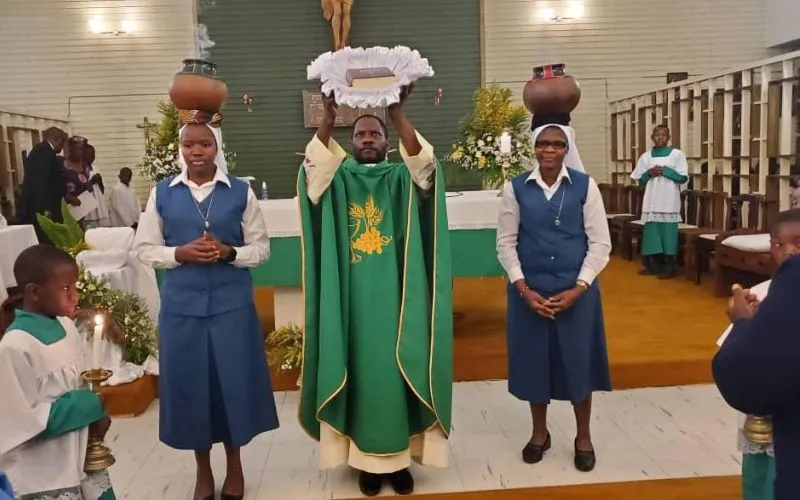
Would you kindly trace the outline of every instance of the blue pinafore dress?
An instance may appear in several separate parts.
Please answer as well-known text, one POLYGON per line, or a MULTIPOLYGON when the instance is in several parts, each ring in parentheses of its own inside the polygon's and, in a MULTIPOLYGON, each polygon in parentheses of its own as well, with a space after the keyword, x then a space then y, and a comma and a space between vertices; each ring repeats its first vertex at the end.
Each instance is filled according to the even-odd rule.
MULTIPOLYGON (((537 315, 519 295, 511 283, 507 292, 507 334, 509 374, 508 383, 510 393, 519 399, 537 404, 547 404, 552 400, 561 400, 579 404, 594 391, 611 390, 600 290, 596 280, 572 307, 550 319, 537 315)), ((520 220, 517 250, 523 273, 529 287, 545 297, 551 297, 575 285, 588 248, 583 217, 583 210, 589 184, 589 176, 568 168, 569 179, 565 178, 549 201, 540 186, 525 173, 512 180, 512 185, 520 210, 520 220)))
MULTIPOLYGON (((159 356, 160 440, 174 449, 205 450, 220 442, 242 447, 258 434, 278 428, 278 419, 266 360, 264 340, 254 303, 252 278, 249 271, 226 263, 196 264, 188 263, 167 271, 161 290, 162 304, 159 317, 159 356)), ((156 189, 157 210, 163 221, 163 233, 166 247, 179 247, 203 235, 205 226, 188 186, 182 183, 171 186, 172 177, 158 183, 156 189)), ((229 176, 230 186, 218 181, 213 193, 198 204, 204 215, 213 197, 213 203, 208 213, 209 231, 220 242, 233 246, 243 246, 242 217, 247 204, 248 186, 243 181, 229 176)))

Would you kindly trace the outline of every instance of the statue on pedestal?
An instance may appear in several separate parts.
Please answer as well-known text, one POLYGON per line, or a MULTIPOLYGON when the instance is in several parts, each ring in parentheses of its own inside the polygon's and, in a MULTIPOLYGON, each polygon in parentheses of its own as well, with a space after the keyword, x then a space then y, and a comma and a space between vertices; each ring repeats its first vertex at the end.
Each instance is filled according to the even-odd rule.
POLYGON ((331 22, 333 37, 333 50, 335 51, 348 46, 351 26, 351 19, 350 14, 355 0, 322 0, 323 15, 326 20, 331 22))

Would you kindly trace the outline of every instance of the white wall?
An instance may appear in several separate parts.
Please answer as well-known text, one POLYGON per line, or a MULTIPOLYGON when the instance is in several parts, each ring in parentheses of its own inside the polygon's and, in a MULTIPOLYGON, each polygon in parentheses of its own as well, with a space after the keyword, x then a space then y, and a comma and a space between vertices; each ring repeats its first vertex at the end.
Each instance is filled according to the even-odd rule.
MULTIPOLYGON (((152 122, 159 119, 156 106, 159 99, 165 99, 171 77, 180 67, 181 60, 194 55, 193 0, 0 0, 0 110, 23 113, 68 120, 74 133, 86 136, 97 148, 97 164, 108 184, 115 182, 119 167, 136 165, 144 150, 144 134, 136 126, 147 115, 152 122), (88 22, 92 18, 101 18, 109 30, 124 20, 133 22, 134 31, 131 35, 100 35, 91 33, 88 22)), ((146 186, 140 179, 137 185, 141 194, 146 193, 146 186)))
POLYGON ((800 0, 765 0, 767 17, 765 39, 766 46, 771 47, 791 42, 800 41, 800 0))
POLYGON ((582 101, 574 113, 572 124, 576 130, 579 149, 586 169, 600 181, 605 180, 611 164, 607 135, 608 121, 607 101, 646 91, 666 84, 666 73, 686 71, 692 76, 718 71, 734 65, 760 59, 775 54, 764 47, 765 14, 761 0, 676 0, 669 2, 650 0, 585 0, 583 17, 579 20, 565 20, 557 23, 541 21, 541 9, 551 8, 557 13, 568 13, 575 2, 566 1, 504 0, 484 0, 485 80, 508 86, 520 96, 525 83, 532 75, 532 66, 550 63, 566 63, 568 73, 579 79, 582 89, 582 101))

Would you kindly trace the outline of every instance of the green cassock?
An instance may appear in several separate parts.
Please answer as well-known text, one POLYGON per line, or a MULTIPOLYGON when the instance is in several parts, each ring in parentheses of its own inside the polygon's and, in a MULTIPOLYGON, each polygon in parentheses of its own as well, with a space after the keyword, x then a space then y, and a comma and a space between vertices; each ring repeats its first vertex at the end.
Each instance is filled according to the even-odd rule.
POLYGON ((301 167, 298 182, 298 196, 301 210, 305 323, 301 385, 300 422, 304 429, 319 441, 321 424, 329 425, 336 433, 348 436, 363 453, 385 456, 409 449, 410 437, 438 424, 449 435, 451 420, 452 384, 452 279, 444 182, 437 164, 434 186, 426 193, 413 184, 409 170, 403 163, 385 162, 369 167, 350 159, 344 161, 317 205, 312 204, 307 195, 305 170, 301 167))

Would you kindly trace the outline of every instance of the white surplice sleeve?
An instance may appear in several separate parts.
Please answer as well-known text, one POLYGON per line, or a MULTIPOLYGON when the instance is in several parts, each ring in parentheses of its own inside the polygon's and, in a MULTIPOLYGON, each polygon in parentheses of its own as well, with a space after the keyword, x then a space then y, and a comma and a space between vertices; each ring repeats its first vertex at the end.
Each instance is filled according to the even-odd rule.
POLYGON ((644 174, 650 168, 649 154, 645 153, 640 156, 638 160, 637 164, 635 168, 631 174, 631 179, 638 182, 644 174))
POLYGON ((401 141, 400 148, 399 148, 402 159, 409 170, 413 181, 419 188, 425 191, 430 190, 432 183, 432 179, 437 163, 433 147, 422 135, 415 131, 417 139, 422 147, 421 151, 415 156, 410 156, 401 141))
POLYGON ((511 283, 524 278, 517 250, 518 235, 520 220, 519 206, 511 184, 507 183, 501 196, 496 235, 496 244, 498 259, 506 272, 511 283))
POLYGON ((235 247, 237 253, 236 258, 231 265, 242 268, 252 268, 257 266, 268 259, 270 254, 270 249, 269 240, 266 223, 263 215, 260 209, 257 197, 252 189, 248 187, 248 195, 246 207, 243 214, 241 226, 243 231, 244 243, 243 247, 235 247))
POLYGON ((305 158, 303 165, 307 178, 307 194, 312 204, 317 204, 330 185, 340 165, 347 155, 343 149, 333 138, 329 138, 328 147, 315 135, 306 147, 305 158))
MULTIPOLYGON (((37 375, 27 354, 8 342, 2 342, 0 346, 0 401, 2 401, 2 417, 0 417, 0 456, 29 441, 45 430, 49 417, 51 404, 40 400, 37 389, 37 375)), ((21 333, 11 331, 5 335, 15 335, 21 333)))
POLYGON ((590 177, 587 192, 587 197, 583 207, 584 228, 587 237, 588 247, 578 278, 588 284, 592 283, 609 262, 611 247, 611 240, 607 217, 601 193, 594 179, 590 177))
POLYGON ((175 257, 176 247, 169 247, 165 245, 163 233, 163 221, 157 209, 156 198, 156 188, 153 188, 144 211, 140 217, 134 243, 134 249, 143 263, 153 268, 170 269, 177 267, 179 263, 175 257))

